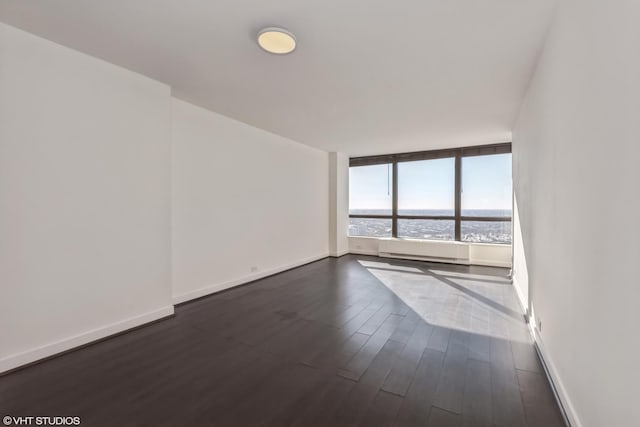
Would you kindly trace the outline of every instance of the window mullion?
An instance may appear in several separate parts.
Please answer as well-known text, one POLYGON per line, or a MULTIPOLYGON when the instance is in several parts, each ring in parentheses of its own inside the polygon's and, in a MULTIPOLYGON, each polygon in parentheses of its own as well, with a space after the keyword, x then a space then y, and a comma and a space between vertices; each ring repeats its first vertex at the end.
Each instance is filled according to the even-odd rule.
POLYGON ((398 236, 398 162, 394 161, 392 164, 392 237, 397 238, 398 236))
POLYGON ((461 241, 461 193, 462 165, 462 160, 460 154, 457 154, 455 158, 455 204, 454 208, 455 224, 455 235, 454 239, 457 241, 461 241))

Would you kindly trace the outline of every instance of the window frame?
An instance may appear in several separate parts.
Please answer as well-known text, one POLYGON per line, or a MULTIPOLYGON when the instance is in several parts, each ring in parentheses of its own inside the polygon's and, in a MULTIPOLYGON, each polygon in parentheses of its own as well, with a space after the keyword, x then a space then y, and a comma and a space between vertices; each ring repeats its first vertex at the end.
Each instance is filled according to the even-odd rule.
POLYGON ((352 167, 382 164, 392 164, 392 215, 349 214, 349 218, 373 219, 392 219, 392 238, 398 238, 398 219, 419 220, 454 220, 454 241, 462 242, 461 225, 463 221, 512 222, 512 216, 461 216, 461 204, 462 194, 461 190, 462 176, 462 158, 480 156, 512 153, 512 142, 495 144, 415 152, 350 158, 349 166, 352 167), (454 216, 412 215, 398 215, 398 164, 403 162, 440 159, 443 158, 455 158, 454 216))

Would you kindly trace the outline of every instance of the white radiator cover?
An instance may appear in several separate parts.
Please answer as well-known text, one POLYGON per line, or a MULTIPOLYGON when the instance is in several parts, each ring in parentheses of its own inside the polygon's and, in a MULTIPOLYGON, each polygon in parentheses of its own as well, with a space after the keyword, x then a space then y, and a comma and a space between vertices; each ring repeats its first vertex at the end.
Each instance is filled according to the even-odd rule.
POLYGON ((382 257, 413 259, 447 262, 453 262, 463 264, 470 264, 470 259, 469 254, 471 249, 467 243, 457 242, 446 242, 405 239, 379 239, 378 254, 382 257))

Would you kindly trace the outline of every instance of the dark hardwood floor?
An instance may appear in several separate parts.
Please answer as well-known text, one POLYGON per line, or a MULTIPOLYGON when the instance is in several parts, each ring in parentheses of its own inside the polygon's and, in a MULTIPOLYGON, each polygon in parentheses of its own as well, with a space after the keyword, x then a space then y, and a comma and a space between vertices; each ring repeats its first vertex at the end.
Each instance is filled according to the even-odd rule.
POLYGON ((338 259, 326 259, 176 307, 176 316, 0 377, 0 416, 81 416, 82 426, 418 426, 563 426, 563 421, 528 334, 516 297, 503 269, 457 266, 349 255, 338 259))

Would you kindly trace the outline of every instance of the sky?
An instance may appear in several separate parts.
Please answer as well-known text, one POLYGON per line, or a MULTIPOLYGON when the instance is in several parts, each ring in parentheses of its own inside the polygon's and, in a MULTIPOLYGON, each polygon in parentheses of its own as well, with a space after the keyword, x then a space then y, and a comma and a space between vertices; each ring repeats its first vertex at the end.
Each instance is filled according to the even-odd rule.
MULTIPOLYGON (((430 160, 398 163, 398 209, 425 209, 450 210, 453 214, 454 204, 454 158, 430 160)), ((466 157, 462 158, 462 209, 500 209, 511 210, 511 154, 466 157)), ((349 197, 350 209, 391 209, 392 201, 392 165, 383 164, 370 166, 351 167, 349 174, 349 197)))

